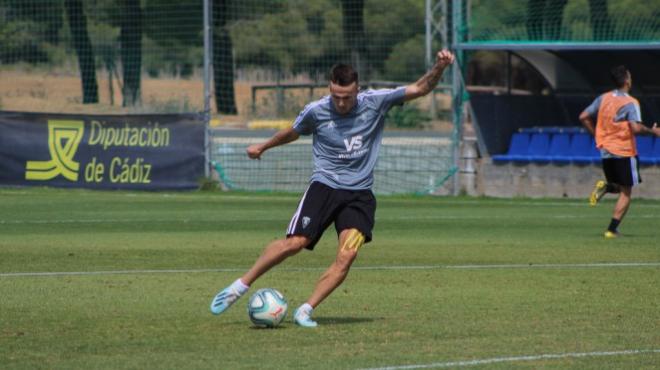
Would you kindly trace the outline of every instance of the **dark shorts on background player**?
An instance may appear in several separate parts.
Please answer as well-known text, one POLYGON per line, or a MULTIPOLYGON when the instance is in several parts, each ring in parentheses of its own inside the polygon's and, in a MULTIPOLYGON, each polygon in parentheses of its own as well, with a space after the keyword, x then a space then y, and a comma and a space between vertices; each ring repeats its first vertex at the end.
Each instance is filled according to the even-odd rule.
POLYGON ((640 184, 642 182, 639 171, 639 161, 637 156, 633 157, 613 158, 606 158, 602 159, 602 164, 606 179, 608 183, 612 183, 624 186, 632 186, 640 184))
POLYGON ((356 228, 365 236, 365 242, 370 242, 372 238, 372 231, 375 221, 376 200, 371 190, 348 190, 334 189, 319 182, 312 182, 303 196, 290 222, 287 232, 287 237, 294 235, 303 235, 313 240, 306 248, 312 251, 324 232, 334 221, 337 234, 346 229, 356 228))

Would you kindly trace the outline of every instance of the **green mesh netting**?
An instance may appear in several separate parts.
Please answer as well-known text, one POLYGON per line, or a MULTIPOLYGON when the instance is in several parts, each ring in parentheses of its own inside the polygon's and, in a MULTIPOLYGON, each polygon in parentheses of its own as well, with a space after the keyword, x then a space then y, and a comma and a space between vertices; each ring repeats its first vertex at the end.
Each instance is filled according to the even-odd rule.
POLYGON ((580 42, 637 43, 660 42, 660 0, 655 0, 473 0, 462 9, 464 21, 460 31, 462 41, 469 43, 510 42, 580 42))

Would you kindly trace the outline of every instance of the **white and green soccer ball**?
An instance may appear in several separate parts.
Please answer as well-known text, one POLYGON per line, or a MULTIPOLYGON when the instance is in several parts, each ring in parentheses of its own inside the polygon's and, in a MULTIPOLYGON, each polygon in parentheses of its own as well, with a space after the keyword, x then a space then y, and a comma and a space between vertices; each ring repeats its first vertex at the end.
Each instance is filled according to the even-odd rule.
POLYGON ((282 322, 286 315, 288 307, 287 301, 281 293, 275 289, 271 288, 266 288, 257 290, 250 298, 248 304, 248 314, 250 319, 255 325, 263 327, 274 327, 278 325, 282 322))

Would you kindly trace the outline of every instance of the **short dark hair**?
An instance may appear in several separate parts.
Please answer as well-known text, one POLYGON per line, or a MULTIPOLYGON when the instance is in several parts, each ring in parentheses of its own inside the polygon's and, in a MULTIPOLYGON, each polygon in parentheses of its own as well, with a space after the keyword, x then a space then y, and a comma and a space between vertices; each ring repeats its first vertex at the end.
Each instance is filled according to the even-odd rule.
POLYGON ((358 73, 354 70, 352 66, 347 64, 339 63, 333 66, 330 71, 330 81, 341 86, 348 86, 353 83, 358 81, 358 73))
POLYGON ((617 88, 623 87, 630 76, 630 72, 624 65, 621 65, 614 67, 610 70, 610 74, 613 82, 617 88))

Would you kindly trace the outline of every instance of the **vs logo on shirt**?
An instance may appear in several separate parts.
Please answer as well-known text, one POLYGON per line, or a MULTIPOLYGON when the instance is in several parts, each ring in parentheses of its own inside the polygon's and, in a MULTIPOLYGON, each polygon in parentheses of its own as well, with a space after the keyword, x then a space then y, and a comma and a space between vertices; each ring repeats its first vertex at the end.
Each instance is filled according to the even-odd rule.
POLYGON ((349 138, 344 139, 344 143, 347 151, 350 152, 354 150, 360 149, 362 146, 362 137, 363 136, 360 135, 350 138, 350 143, 348 139, 349 138))

